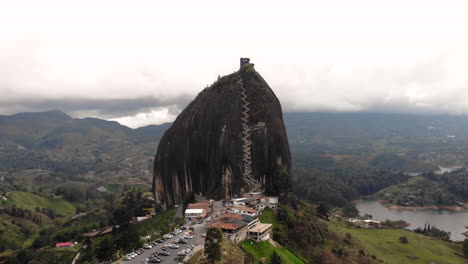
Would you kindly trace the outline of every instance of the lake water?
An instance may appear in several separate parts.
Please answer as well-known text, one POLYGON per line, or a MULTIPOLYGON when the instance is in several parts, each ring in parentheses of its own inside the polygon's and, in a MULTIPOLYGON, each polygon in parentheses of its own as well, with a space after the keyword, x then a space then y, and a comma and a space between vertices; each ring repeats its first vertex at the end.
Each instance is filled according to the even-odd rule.
POLYGON ((401 219, 412 224, 406 228, 411 230, 419 227, 423 228, 426 223, 445 231, 451 232, 451 239, 457 241, 466 239, 461 233, 467 231, 464 227, 468 225, 468 212, 467 210, 460 212, 455 212, 447 210, 427 210, 421 211, 399 210, 389 209, 383 206, 377 200, 364 200, 364 201, 357 203, 356 206, 359 210, 361 215, 368 214, 372 215, 374 220, 383 221, 387 219, 394 220, 399 220, 401 219))

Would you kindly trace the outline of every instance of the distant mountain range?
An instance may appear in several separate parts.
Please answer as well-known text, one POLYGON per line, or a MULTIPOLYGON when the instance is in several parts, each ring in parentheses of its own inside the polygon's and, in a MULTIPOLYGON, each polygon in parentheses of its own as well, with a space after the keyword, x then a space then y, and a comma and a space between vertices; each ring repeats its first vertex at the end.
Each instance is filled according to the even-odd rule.
POLYGON ((149 126, 137 129, 131 129, 116 122, 103 120, 95 118, 87 118, 81 119, 73 118, 58 110, 48 112, 34 113, 21 113, 9 116, 0 116, 0 170, 9 172, 32 169, 39 169, 70 175, 89 175, 106 179, 124 179, 130 177, 143 177, 149 180, 152 174, 152 163, 159 138, 170 124, 165 124, 158 126, 149 126))
MULTIPOLYGON (((150 180, 152 165, 158 141, 171 124, 153 125, 132 129, 113 121, 108 121, 95 118, 73 118, 58 110, 35 113, 20 113, 8 116, 0 116, 0 171, 13 171, 37 168, 47 169, 67 174, 85 174, 91 171, 96 174, 116 175, 115 171, 126 172, 117 177, 142 176, 150 180)), ((309 152, 350 155, 377 154, 389 152, 402 156, 434 162, 463 165, 467 162, 465 155, 468 138, 468 116, 435 116, 359 113, 284 113, 284 119, 294 158, 294 153, 309 152)))

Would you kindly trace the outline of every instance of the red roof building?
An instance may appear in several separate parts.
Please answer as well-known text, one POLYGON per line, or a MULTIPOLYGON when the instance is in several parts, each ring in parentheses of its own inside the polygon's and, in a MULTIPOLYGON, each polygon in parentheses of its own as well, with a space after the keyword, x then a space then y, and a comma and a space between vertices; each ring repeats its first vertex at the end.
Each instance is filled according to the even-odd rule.
POLYGON ((64 242, 62 243, 56 243, 55 247, 73 247, 73 242, 64 242))

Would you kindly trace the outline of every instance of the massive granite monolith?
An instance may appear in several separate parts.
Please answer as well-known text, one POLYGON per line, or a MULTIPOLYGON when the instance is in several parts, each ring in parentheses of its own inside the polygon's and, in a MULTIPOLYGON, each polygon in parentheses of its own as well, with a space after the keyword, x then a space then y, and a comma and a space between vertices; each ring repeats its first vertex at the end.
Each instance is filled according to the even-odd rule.
POLYGON ((246 64, 241 67, 239 71, 221 78, 200 93, 181 113, 160 140, 154 163, 153 191, 157 204, 164 208, 182 202, 187 195, 192 193, 205 195, 209 198, 219 199, 239 196, 248 191, 264 191, 268 195, 280 195, 291 190, 291 180, 289 174, 291 163, 291 158, 280 102, 263 78, 255 70, 253 64, 246 64))

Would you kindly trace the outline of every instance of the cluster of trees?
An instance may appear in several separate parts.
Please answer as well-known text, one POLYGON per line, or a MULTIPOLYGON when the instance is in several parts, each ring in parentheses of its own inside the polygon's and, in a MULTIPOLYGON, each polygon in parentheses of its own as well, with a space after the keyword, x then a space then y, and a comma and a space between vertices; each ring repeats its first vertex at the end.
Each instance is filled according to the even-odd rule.
POLYGON ((32 235, 34 231, 31 226, 25 224, 21 222, 15 221, 9 225, 7 222, 0 219, 0 252, 2 252, 9 249, 16 250, 21 248, 24 239, 28 238, 32 235))
POLYGON ((465 168, 461 168, 448 173, 441 174, 441 175, 433 173, 426 173, 422 175, 426 178, 431 180, 444 187, 458 198, 463 201, 468 201, 468 172, 465 168))
POLYGON ((394 153, 383 153, 374 157, 369 163, 371 165, 375 167, 387 170, 410 171, 414 171, 418 172, 423 171, 433 171, 437 170, 437 167, 422 161, 403 156, 400 156, 394 153))
POLYGON ((223 240, 222 232, 220 229, 216 228, 209 228, 207 231, 204 245, 206 258, 208 263, 213 264, 217 261, 221 259, 221 248, 222 238, 223 240))
POLYGON ((276 216, 279 225, 275 225, 273 229, 273 236, 274 240, 285 246, 289 246, 293 248, 303 249, 308 245, 312 246, 324 242, 327 236, 325 231, 326 227, 318 221, 312 221, 310 220, 316 218, 316 212, 313 207, 306 206, 303 202, 297 201, 298 202, 291 207, 281 206, 278 210, 276 216))
POLYGON ((437 228, 435 226, 425 225, 424 228, 417 227, 419 228, 415 229, 414 228, 414 232, 425 235, 426 236, 432 237, 445 240, 449 240, 450 238, 451 232, 444 231, 437 228))
MULTIPOLYGON (((94 239, 87 249, 82 253, 82 261, 87 262, 94 263, 96 260, 100 262, 111 259, 116 256, 116 253, 120 250, 127 252, 142 246, 142 242, 139 238, 143 235, 139 229, 143 225, 130 225, 129 222, 133 216, 146 213, 141 209, 152 207, 151 201, 144 199, 141 191, 133 190, 123 194, 120 198, 110 194, 107 200, 102 201, 100 208, 114 209, 109 211, 104 209, 96 209, 79 218, 69 220, 64 223, 58 222, 53 226, 46 226, 39 231, 30 248, 23 249, 22 258, 29 261, 38 257, 34 250, 53 245, 58 242, 71 241, 82 241, 88 238, 82 235, 95 229, 106 227, 110 225, 117 224, 115 217, 117 215, 122 223, 120 227, 115 229, 112 234, 108 234, 94 239)), ((165 223, 164 228, 170 228, 169 223, 165 223)), ((15 249, 21 249, 21 244, 19 244, 15 249)), ((0 239, 0 245, 4 243, 0 239)))
POLYGON ((28 209, 26 209, 17 207, 15 204, 11 204, 1 209, 0 208, 0 212, 3 213, 7 214, 11 216, 21 218, 28 219, 34 222, 34 223, 41 224, 42 222, 42 215, 47 215, 49 218, 54 219, 56 218, 56 213, 53 209, 49 208, 42 208, 36 207, 34 212, 28 209))
POLYGON ((86 192, 85 188, 76 183, 70 183, 56 188, 54 194, 58 196, 63 196, 64 199, 70 202, 80 202, 85 201, 86 197, 86 192))
POLYGON ((126 193, 118 207, 115 208, 113 212, 113 219, 115 225, 126 226, 130 223, 129 222, 133 217, 146 215, 145 208, 152 208, 154 203, 150 200, 143 197, 143 193, 140 191, 131 191, 126 193))
POLYGON ((296 195, 301 198, 314 203, 327 203, 339 207, 343 207, 351 201, 357 199, 361 196, 370 195, 387 187, 407 180, 408 176, 403 173, 398 172, 394 172, 376 169, 362 168, 332 168, 328 169, 317 167, 298 167, 293 171, 294 179, 294 190, 296 195))

